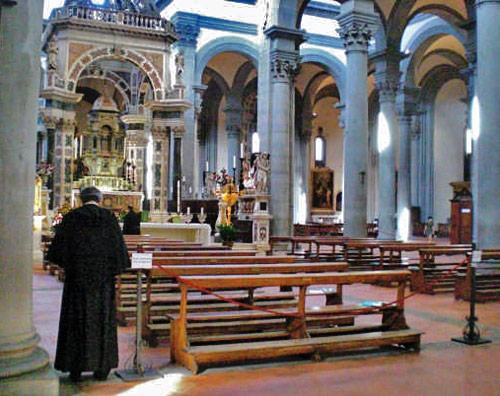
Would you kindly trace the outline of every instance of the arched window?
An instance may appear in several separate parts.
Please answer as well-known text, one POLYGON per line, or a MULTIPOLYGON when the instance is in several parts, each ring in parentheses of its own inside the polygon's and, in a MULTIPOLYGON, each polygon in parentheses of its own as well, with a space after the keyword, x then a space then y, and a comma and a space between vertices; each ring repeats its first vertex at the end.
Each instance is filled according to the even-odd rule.
POLYGON ((324 167, 326 164, 326 143, 325 139, 322 135, 322 129, 320 126, 319 131, 318 129, 319 134, 314 140, 314 150, 315 166, 318 167, 324 167))

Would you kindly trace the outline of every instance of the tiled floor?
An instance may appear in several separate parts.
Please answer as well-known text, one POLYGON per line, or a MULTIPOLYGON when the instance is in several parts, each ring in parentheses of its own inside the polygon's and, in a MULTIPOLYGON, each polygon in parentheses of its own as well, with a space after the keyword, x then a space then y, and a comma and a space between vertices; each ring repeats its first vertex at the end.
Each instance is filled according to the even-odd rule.
MULTIPOLYGON (((452 295, 416 295, 406 301, 406 317, 410 327, 423 331, 421 352, 418 354, 389 350, 362 353, 356 352, 331 357, 319 363, 313 363, 306 359, 254 365, 209 369, 195 376, 186 370, 169 364, 168 347, 164 345, 144 349, 144 361, 147 366, 161 369, 164 377, 157 380, 125 383, 113 374, 106 383, 95 383, 89 375, 81 384, 75 385, 69 383, 65 375, 61 373, 61 395, 181 396, 220 396, 224 395, 241 396, 289 395, 396 396, 500 396, 500 303, 478 304, 477 312, 483 337, 491 339, 494 343, 473 347, 451 342, 449 338, 460 336, 469 310, 468 303, 454 300, 452 295)), ((54 359, 62 284, 35 265, 34 276, 34 319, 37 330, 43 338, 41 344, 54 359)), ((345 289, 345 300, 354 303, 370 300, 391 300, 395 295, 395 289, 364 285, 355 285, 345 289)), ((131 366, 134 341, 134 327, 119 328, 120 369, 131 366)))

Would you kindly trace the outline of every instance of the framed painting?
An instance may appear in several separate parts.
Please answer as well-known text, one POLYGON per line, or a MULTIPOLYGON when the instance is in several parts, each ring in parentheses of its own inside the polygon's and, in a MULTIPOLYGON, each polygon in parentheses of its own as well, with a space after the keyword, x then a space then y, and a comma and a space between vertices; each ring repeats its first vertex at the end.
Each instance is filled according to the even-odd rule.
POLYGON ((332 169, 325 168, 312 169, 311 182, 311 195, 312 193, 311 205, 313 210, 317 210, 334 211, 334 173, 332 169))

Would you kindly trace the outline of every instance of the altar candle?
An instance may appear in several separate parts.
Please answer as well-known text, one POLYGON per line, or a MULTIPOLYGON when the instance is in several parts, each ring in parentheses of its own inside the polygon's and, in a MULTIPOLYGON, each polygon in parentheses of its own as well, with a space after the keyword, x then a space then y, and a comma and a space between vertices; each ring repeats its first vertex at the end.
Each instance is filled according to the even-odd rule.
POLYGON ((209 163, 210 162, 206 161, 206 165, 205 169, 208 173, 209 169, 209 163))
POLYGON ((177 180, 177 213, 180 213, 180 193, 181 192, 180 185, 180 180, 177 180))
POLYGON ((240 143, 240 158, 243 159, 244 157, 244 143, 240 143))
POLYGON ((190 207, 187 207, 187 215, 190 215, 190 207))
POLYGON ((204 207, 201 207, 201 215, 205 214, 204 213, 204 207))
POLYGON ((233 168, 236 168, 236 157, 237 156, 233 155, 233 168))

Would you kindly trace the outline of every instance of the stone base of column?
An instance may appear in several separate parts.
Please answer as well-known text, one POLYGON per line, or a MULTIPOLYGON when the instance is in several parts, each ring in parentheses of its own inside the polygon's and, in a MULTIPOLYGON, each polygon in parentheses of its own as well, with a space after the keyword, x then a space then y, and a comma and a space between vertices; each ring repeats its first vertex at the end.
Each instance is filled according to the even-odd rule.
POLYGON ((55 370, 49 365, 44 366, 46 367, 24 374, 9 378, 5 378, 0 381, 0 395, 33 396, 38 396, 42 395, 47 396, 59 396, 59 377, 55 370))

